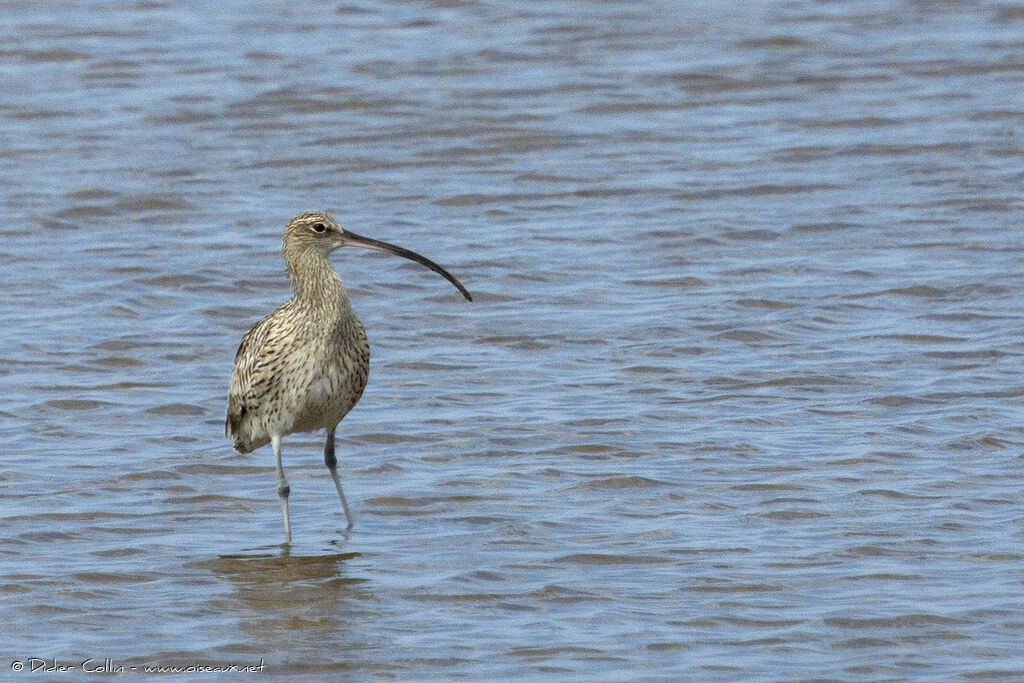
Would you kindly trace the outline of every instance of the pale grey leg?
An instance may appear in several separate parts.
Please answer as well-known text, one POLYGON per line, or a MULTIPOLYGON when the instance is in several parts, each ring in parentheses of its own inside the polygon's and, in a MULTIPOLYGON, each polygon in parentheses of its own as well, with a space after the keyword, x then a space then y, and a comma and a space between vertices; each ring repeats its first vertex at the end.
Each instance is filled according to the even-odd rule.
POLYGON ((354 521, 344 494, 337 470, 337 461, 335 455, 335 429, 328 429, 324 455, 325 463, 331 474, 344 510, 347 522, 347 529, 353 528, 354 521))
POLYGON ((278 493, 282 506, 286 540, 286 544, 290 544, 291 540, 291 535, 288 503, 288 499, 290 492, 290 487, 286 479, 284 472, 281 453, 281 435, 272 435, 271 440, 273 449, 276 459, 278 478, 278 493))

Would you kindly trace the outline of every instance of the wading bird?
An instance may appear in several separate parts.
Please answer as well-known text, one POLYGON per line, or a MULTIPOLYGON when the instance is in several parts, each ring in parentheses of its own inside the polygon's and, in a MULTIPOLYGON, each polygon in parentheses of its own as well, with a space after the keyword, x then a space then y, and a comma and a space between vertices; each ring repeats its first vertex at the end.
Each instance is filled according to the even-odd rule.
POLYGON ((283 253, 293 291, 293 297, 251 328, 240 341, 230 382, 225 430, 239 452, 248 453, 268 443, 272 444, 277 466, 279 496, 283 510, 286 544, 291 542, 288 500, 290 489, 282 466, 281 439, 293 433, 327 429, 324 459, 332 477, 350 529, 354 523, 338 474, 335 453, 335 431, 340 421, 357 403, 366 385, 369 368, 369 347, 363 324, 352 310, 343 282, 328 258, 331 252, 341 247, 355 246, 394 254, 418 262, 449 280, 469 302, 473 299, 461 283, 442 267, 415 252, 387 243, 358 235, 342 228, 330 214, 318 211, 301 213, 290 221, 284 230, 283 253))

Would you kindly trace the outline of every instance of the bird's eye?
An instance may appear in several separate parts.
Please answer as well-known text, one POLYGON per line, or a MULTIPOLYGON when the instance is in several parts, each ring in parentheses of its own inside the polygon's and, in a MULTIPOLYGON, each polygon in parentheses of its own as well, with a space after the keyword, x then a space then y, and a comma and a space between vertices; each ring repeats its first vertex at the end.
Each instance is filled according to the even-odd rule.
POLYGON ((324 223, 315 223, 312 227, 313 231, 317 233, 323 233, 326 231, 326 227, 324 223))

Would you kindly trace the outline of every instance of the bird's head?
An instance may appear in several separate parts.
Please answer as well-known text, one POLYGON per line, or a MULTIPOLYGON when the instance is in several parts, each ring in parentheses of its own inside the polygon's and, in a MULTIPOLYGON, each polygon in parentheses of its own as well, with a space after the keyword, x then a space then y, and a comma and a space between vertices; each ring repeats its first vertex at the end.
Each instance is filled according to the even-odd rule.
POLYGON ((284 234, 284 252, 286 260, 290 262, 311 253, 324 255, 325 259, 333 250, 346 246, 355 246, 396 255, 415 261, 441 275, 454 285, 468 301, 472 301, 472 297, 463 285, 446 270, 434 262, 413 251, 385 242, 359 235, 345 229, 328 213, 323 211, 303 212, 295 217, 287 224, 284 234))
POLYGON ((340 225, 329 213, 321 211, 311 211, 302 213, 294 217, 287 225, 284 232, 284 249, 286 254, 294 254, 313 251, 321 253, 325 255, 338 248, 345 245, 345 231, 340 225))

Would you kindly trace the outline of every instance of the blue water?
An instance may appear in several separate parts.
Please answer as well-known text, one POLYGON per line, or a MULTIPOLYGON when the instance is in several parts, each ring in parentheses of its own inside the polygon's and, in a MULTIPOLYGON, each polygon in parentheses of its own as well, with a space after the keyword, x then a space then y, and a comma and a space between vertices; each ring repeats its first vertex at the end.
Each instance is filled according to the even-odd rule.
POLYGON ((142 675, 148 667, 264 667, 264 673, 307 679, 892 680, 1022 679, 1022 342, 1024 255, 1020 240, 1024 5, 1009 3, 594 3, 355 3, 219 3, 216 10, 146 2, 8 2, 0 12, 0 433, 5 447, 0 472, 0 668, 27 676, 37 660, 69 668, 52 679, 83 677, 87 658, 142 675), (284 223, 304 209, 328 209, 353 231, 409 247, 443 264, 474 293, 468 304, 443 279, 407 261, 350 249, 333 257, 372 340, 371 384, 338 430, 340 469, 357 524, 350 534, 322 460, 323 434, 297 435, 285 440, 294 543, 285 548, 271 450, 235 455, 222 433, 227 382, 240 335, 290 295, 279 248, 284 223))

